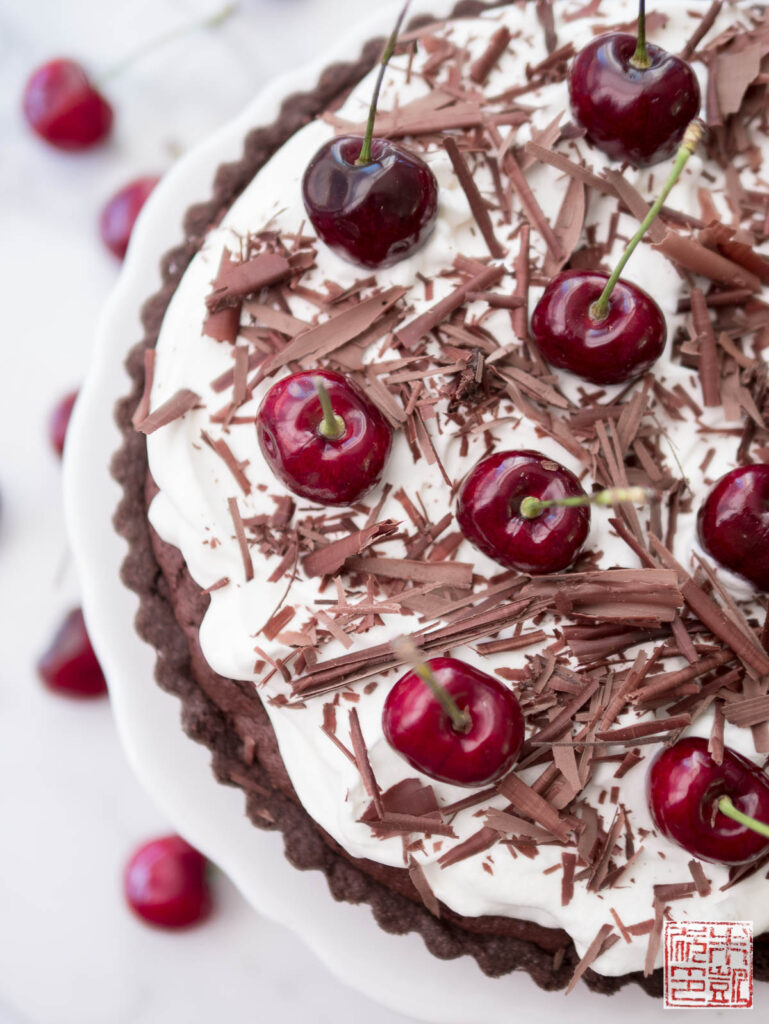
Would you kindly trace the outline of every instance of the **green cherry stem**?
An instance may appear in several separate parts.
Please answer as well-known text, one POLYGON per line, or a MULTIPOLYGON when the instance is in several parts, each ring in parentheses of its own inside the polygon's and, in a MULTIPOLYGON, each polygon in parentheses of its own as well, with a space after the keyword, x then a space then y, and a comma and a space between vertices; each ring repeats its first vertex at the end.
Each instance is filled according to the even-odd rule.
POLYGON ((100 86, 118 75, 146 54, 194 31, 217 27, 225 22, 238 10, 237 3, 228 3, 218 11, 212 14, 177 27, 152 39, 130 54, 97 78, 96 84, 100 86))
POLYGON ((327 440, 338 440, 344 435, 346 428, 344 420, 335 413, 327 390, 320 378, 314 378, 313 383, 320 401, 323 417, 318 426, 318 432, 327 440))
POLYGON ((650 495, 646 489, 638 487, 628 488, 611 488, 589 495, 579 495, 555 499, 541 499, 531 496, 526 497, 520 502, 519 512, 526 519, 535 519, 546 509, 552 507, 580 507, 589 505, 610 506, 624 502, 642 503, 648 500, 650 495))
POLYGON ((637 29, 637 43, 636 48, 630 60, 631 65, 639 70, 644 70, 650 67, 651 62, 648 56, 646 45, 645 16, 645 0, 639 0, 639 11, 637 29))
POLYGON ((730 818, 749 828, 760 835, 769 838, 769 824, 765 823, 746 815, 735 807, 730 797, 725 795, 718 800, 717 806, 719 811, 730 818))
POLYGON ((687 127, 676 156, 672 170, 659 196, 649 210, 636 233, 628 244, 616 268, 599 297, 590 307, 590 316, 597 321, 604 320, 608 313, 610 295, 630 257, 659 213, 670 192, 678 180, 687 161, 696 148, 703 134, 701 122, 692 121, 687 127))
POLYGON ((412 669, 426 684, 451 720, 454 731, 463 734, 467 733, 472 725, 472 718, 468 712, 460 708, 448 692, 437 680, 434 674, 425 661, 413 640, 409 637, 401 636, 391 642, 391 646, 395 654, 403 661, 411 665, 412 669))
POLYGON ((371 148, 378 101, 386 67, 394 52, 402 23, 411 1, 407 0, 399 14, 394 28, 388 40, 380 61, 380 67, 370 107, 364 140, 359 157, 355 162, 355 166, 364 166, 371 162, 371 148))

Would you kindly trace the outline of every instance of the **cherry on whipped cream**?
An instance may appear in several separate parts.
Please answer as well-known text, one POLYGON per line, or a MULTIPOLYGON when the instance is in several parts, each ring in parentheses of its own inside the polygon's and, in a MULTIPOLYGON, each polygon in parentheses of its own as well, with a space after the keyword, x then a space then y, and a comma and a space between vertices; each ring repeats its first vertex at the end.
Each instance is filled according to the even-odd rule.
POLYGON ((647 798, 655 826, 662 834, 700 859, 731 865, 751 863, 769 851, 769 776, 731 748, 725 748, 722 764, 718 765, 709 752, 707 739, 688 737, 660 750, 650 765, 647 776, 647 798))
POLYGON ((617 31, 600 35, 581 50, 574 59, 569 76, 569 91, 573 116, 584 129, 590 142, 614 159, 625 160, 637 166, 652 164, 671 157, 682 140, 687 124, 698 115, 700 107, 700 90, 696 76, 688 63, 659 47, 646 43, 644 1, 640 0, 638 37, 617 31))
POLYGON ((276 382, 265 395, 257 415, 257 436, 263 455, 273 473, 294 493, 322 505, 349 505, 356 501, 379 481, 393 441, 391 428, 377 407, 343 375, 329 370, 300 371, 276 382))
POLYGON ((544 358, 552 365, 569 371, 593 383, 605 385, 622 383, 647 371, 663 352, 667 333, 664 315, 652 297, 638 286, 620 278, 621 272, 661 209, 701 136, 701 127, 693 121, 687 128, 673 168, 660 194, 626 248, 613 274, 608 275, 600 271, 572 269, 562 272, 549 282, 533 313, 531 322, 532 336, 544 358))
POLYGON ((203 855, 178 835, 169 835, 145 843, 134 852, 127 864, 124 875, 124 893, 128 905, 145 922, 167 929, 181 929, 201 922, 209 916, 212 906, 211 894, 207 878, 207 862, 203 855))
POLYGON ((48 434, 51 445, 56 453, 61 457, 63 453, 67 431, 73 408, 79 391, 75 390, 64 395, 56 404, 49 419, 48 428, 48 434))
POLYGON ((769 465, 760 463, 736 468, 718 480, 700 508, 697 517, 698 536, 703 549, 719 564, 746 579, 762 591, 769 591, 769 465))
POLYGON ((104 676, 90 642, 81 609, 75 608, 66 615, 47 649, 37 662, 37 671, 40 678, 48 688, 57 693, 78 697, 94 697, 106 694, 107 688, 104 676))
POLYGON ((438 186, 434 174, 422 159, 401 145, 373 135, 377 103, 385 69, 394 50, 408 2, 401 11, 382 58, 364 137, 349 136, 333 139, 321 146, 310 162, 303 176, 302 191, 305 209, 320 239, 342 258, 368 268, 380 268, 389 266, 409 256, 427 240, 435 224, 438 204, 438 186))
POLYGON ((460 786, 473 787, 487 785, 507 774, 517 758, 524 739, 524 718, 518 702, 513 693, 497 679, 461 660, 448 657, 438 657, 425 662, 415 659, 415 667, 399 679, 387 695, 382 720, 384 735, 392 747, 415 769, 433 778, 460 786))
POLYGON ((22 103, 25 119, 35 133, 50 145, 63 150, 85 150, 98 144, 106 138, 111 129, 113 121, 113 108, 91 81, 83 67, 74 60, 59 58, 47 62, 33 71, 25 86, 22 103))
POLYGON ((458 494, 456 516, 461 531, 474 546, 505 567, 532 574, 558 572, 570 566, 583 546, 589 532, 590 512, 587 506, 568 507, 550 506, 533 517, 522 514, 521 503, 529 497, 546 501, 567 498, 588 498, 575 475, 564 467, 535 450, 497 452, 481 460, 464 479, 458 494))
POLYGON ((146 176, 131 181, 116 192, 103 206, 99 218, 99 233, 104 244, 119 260, 124 258, 136 220, 147 199, 159 180, 158 176, 146 176))

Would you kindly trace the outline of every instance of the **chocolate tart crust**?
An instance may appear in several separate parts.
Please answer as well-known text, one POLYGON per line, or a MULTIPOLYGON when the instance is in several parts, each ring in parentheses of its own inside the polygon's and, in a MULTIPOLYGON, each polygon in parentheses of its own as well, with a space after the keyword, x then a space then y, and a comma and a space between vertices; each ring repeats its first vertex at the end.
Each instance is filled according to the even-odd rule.
MULTIPOLYGON (((541 988, 551 990, 565 988, 579 959, 567 932, 505 917, 464 918, 441 904, 441 918, 426 910, 406 871, 351 857, 314 822, 299 803, 284 766, 270 721, 252 684, 217 676, 206 663, 199 646, 199 628, 210 599, 191 578, 179 550, 163 542, 148 524, 147 508, 156 489, 148 471, 145 437, 134 430, 130 421, 144 387, 144 351, 155 346, 166 308, 187 267, 210 230, 267 161, 294 132, 337 102, 373 67, 381 52, 382 38, 366 43, 357 61, 328 66, 313 91, 287 97, 274 124, 253 129, 245 138, 242 159, 218 167, 211 200, 189 207, 183 223, 184 241, 165 254, 161 262, 162 288, 142 307, 143 338, 130 352, 125 363, 133 388, 116 406, 115 417, 124 441, 112 460, 111 471, 124 492, 114 517, 115 530, 130 544, 120 578, 141 600, 135 623, 138 634, 157 650, 155 677, 161 688, 180 697, 182 725, 186 735, 210 748, 215 779, 245 791, 247 815, 256 827, 282 831, 287 859, 298 869, 322 871, 335 900, 369 904, 377 922, 386 932, 397 934, 418 931, 431 953, 443 960, 470 954, 485 974, 494 977, 524 969, 541 988)), ((641 971, 608 978, 588 968, 582 978, 591 990, 610 995, 632 981, 652 996, 662 996, 662 970, 645 977, 641 971)), ((769 938, 766 934, 755 941, 754 970, 756 979, 769 980, 769 938)), ((467 0, 455 6, 452 17, 472 17, 490 5, 467 0)), ((410 29, 430 21, 424 18, 413 21, 410 29)))

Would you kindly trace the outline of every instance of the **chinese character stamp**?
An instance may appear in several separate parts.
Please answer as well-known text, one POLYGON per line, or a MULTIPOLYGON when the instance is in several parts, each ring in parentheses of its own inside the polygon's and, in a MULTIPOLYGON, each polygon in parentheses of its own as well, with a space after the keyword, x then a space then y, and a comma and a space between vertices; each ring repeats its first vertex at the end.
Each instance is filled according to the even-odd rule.
POLYGON ((753 922, 739 921, 705 922, 665 920, 664 933, 664 1008, 751 1008, 753 1004, 753 922))

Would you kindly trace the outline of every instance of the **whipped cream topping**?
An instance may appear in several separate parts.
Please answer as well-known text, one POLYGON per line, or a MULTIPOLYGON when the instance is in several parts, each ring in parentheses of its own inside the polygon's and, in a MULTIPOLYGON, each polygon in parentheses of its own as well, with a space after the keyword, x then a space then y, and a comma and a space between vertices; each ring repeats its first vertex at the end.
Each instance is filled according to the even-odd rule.
MULTIPOLYGON (((180 548, 193 579, 205 589, 227 577, 229 583, 214 590, 199 634, 204 655, 216 673, 258 684, 292 782, 303 807, 350 855, 404 868, 404 843, 400 837, 379 839, 360 818, 370 801, 357 769, 322 731, 324 697, 310 698, 300 707, 284 707, 291 691, 278 672, 255 671, 255 664, 291 653, 279 637, 269 642, 260 631, 284 597, 288 580, 269 581, 279 559, 251 550, 255 577, 247 582, 227 500, 236 495, 242 518, 275 512, 274 496, 287 493, 262 461, 253 422, 232 424, 226 432, 209 419, 227 400, 210 383, 232 368, 232 348, 200 334, 223 247, 238 252, 243 236, 265 230, 312 235, 301 200, 301 175, 310 158, 335 130, 322 119, 301 130, 272 157, 206 240, 172 298, 159 336, 151 397, 153 410, 183 387, 201 395, 200 407, 148 436, 149 467, 160 490, 150 507, 150 521, 162 539, 180 548), (253 488, 243 495, 223 461, 200 437, 225 438, 253 488)), ((689 854, 654 833, 645 797, 645 761, 617 780, 615 762, 597 762, 584 796, 597 810, 607 830, 617 807, 608 794, 616 787, 641 852, 617 885, 597 893, 578 880, 569 904, 561 906, 561 845, 542 844, 532 859, 503 844, 444 868, 437 858, 483 826, 476 806, 460 812, 451 821, 457 838, 427 838, 410 851, 438 899, 463 916, 502 915, 567 930, 581 956, 614 910, 627 927, 653 918, 653 885, 690 881, 689 854)), ((454 289, 452 279, 439 276, 458 255, 485 259, 489 254, 443 147, 430 143, 423 154, 441 186, 437 229, 420 252, 376 275, 378 288, 402 285, 415 317, 454 289), (424 280, 433 281, 432 297, 425 296, 424 280)), ((656 402, 652 412, 662 427, 673 472, 689 481, 692 511, 680 513, 673 554, 692 572, 696 567, 696 511, 714 481, 734 466, 738 437, 719 432, 741 426, 721 407, 696 414, 686 406, 675 420, 656 402)), ((548 57, 533 4, 490 11, 480 18, 447 23, 432 33, 466 49, 475 61, 500 25, 507 25, 513 38, 483 88, 491 97, 525 81, 525 70, 548 57)), ((669 391, 679 388, 701 406, 698 375, 671 358, 672 340, 686 319, 676 308, 687 287, 662 253, 643 243, 624 275, 651 293, 667 315, 669 344, 652 373, 669 391)), ((366 500, 372 508, 392 483, 378 518, 405 519, 394 493, 401 486, 435 524, 451 509, 451 494, 437 466, 415 461, 403 431, 399 431, 381 484, 366 500)), ((348 745, 347 708, 356 707, 375 776, 382 790, 417 774, 386 744, 380 724, 384 698, 399 673, 390 672, 373 688, 354 683, 337 703, 338 737, 348 745)), ((670 913, 678 919, 753 919, 756 935, 769 927, 763 871, 722 892, 729 871, 721 865, 705 864, 712 894, 673 902, 670 913)), ((496 450, 533 447, 592 483, 580 461, 509 404, 493 429, 496 450)), ((704 185, 725 223, 732 221, 722 169, 694 154, 669 203, 694 218, 701 214, 698 191, 704 185)), ((444 419, 441 402, 426 425, 449 477, 457 481, 487 452, 482 430, 469 433, 465 452, 444 419)), ((564 19, 584 5, 575 0, 555 4, 558 37, 579 48, 592 38, 596 26, 634 19, 636 0, 611 0, 595 18, 564 19)), ((379 111, 403 105, 430 91, 419 70, 430 55, 420 42, 410 73, 406 56, 394 58, 385 78, 379 111)), ((532 111, 531 121, 514 130, 519 147, 559 116, 570 119, 565 81, 528 91, 519 101, 532 111)), ((608 514, 594 509, 587 547, 598 553, 599 568, 639 566, 636 557, 608 526, 608 514)), ((547 165, 534 163, 524 173, 549 222, 556 219, 570 179, 547 165)), ((367 275, 318 244, 316 266, 301 279, 305 287, 322 291, 327 280, 345 289, 367 275)), ((600 973, 616 975, 644 967, 648 935, 614 943, 592 966, 600 973)), ((684 2, 666 5, 669 22, 651 40, 678 53, 700 21, 684 2)), ((299 570, 285 601, 298 611, 289 628, 299 629, 324 606, 317 582, 299 570)), ((537 648, 486 656, 463 644, 450 652, 488 672, 523 668, 537 648)), ((418 616, 382 613, 383 624, 349 639, 367 648, 419 627, 418 616)), ((466 307, 503 346, 519 346, 507 310, 492 311, 480 300, 466 307)), ((617 200, 590 193, 584 230, 606 239, 617 200)), ((668 172, 667 163, 651 169, 623 169, 624 176, 643 196, 653 198, 668 172)), ((364 121, 373 84, 371 75, 355 89, 337 115, 353 122, 364 121)), ((507 241, 523 214, 513 195, 511 226, 492 214, 511 275, 519 241, 507 241)), ((475 572, 488 580, 500 567, 462 540, 453 558, 474 564, 475 572)), ((725 743, 760 764, 749 730, 726 724, 725 743)), ((598 175, 611 164, 600 153, 579 140, 569 142, 568 157, 585 160, 598 175)), ((556 373, 561 392, 575 404, 593 388, 568 374, 556 373)), ((613 264, 638 222, 622 213, 608 262, 613 264)), ((467 796, 469 791, 424 778, 443 806, 467 796)), ((318 310, 305 298, 289 293, 291 315, 310 322, 318 310)), ((738 600, 755 596, 748 584, 719 569, 719 577, 738 600)), ((253 418, 272 379, 261 383, 237 417, 253 418)), ((494 183, 481 162, 473 170, 481 194, 494 197, 494 183)), ((547 252, 543 240, 531 229, 531 260, 541 268, 547 252)), ((709 736, 713 717, 708 711, 694 722, 689 734, 709 736)), ((715 34, 740 16, 727 5, 712 30, 715 34)), ((333 637, 321 650, 324 660, 346 652, 333 637)), ((655 715, 627 712, 614 723, 622 727, 655 715)), ((743 188, 765 187, 752 171, 740 171, 743 188)), ((370 347, 363 360, 384 359, 382 339, 370 347)), ((403 558, 403 544, 395 540, 382 553, 403 558)), ((500 795, 479 806, 504 808, 508 802, 500 795)), ((669 671, 687 664, 681 659, 665 662, 669 671)), ((605 388, 606 404, 623 389, 605 388)), ((532 309, 543 288, 531 286, 532 309)), ((530 784, 541 768, 521 773, 530 784)), ((695 62, 705 95, 704 67, 695 62)), ((552 620, 537 624, 552 634, 552 620)), ((657 748, 641 747, 647 758, 657 748)))

